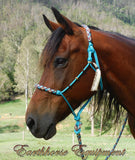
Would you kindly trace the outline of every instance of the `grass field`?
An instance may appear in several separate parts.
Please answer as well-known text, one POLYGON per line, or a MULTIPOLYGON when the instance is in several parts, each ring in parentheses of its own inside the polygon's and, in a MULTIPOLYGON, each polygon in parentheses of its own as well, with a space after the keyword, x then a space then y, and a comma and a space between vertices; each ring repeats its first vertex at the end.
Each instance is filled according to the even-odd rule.
MULTIPOLYGON (((57 126, 57 132, 56 136, 51 139, 47 141, 40 139, 34 138, 26 128, 24 120, 25 108, 25 104, 23 98, 17 100, 0 104, 0 160, 35 160, 39 159, 44 160, 80 160, 81 158, 76 155, 71 149, 74 144, 78 144, 77 142, 76 135, 73 134, 73 130, 74 122, 72 115, 71 115, 57 126), (43 150, 43 146, 45 153, 49 146, 50 148, 49 152, 54 153, 54 155, 41 155, 41 151, 39 155, 33 155, 26 155, 29 154, 33 151, 43 150), (14 146, 19 145, 17 144, 23 145, 27 145, 30 147, 24 147, 24 151, 19 153, 19 148, 15 147, 18 152, 13 151, 14 146), (57 151, 62 155, 57 155, 56 156, 57 151), (62 153, 67 153, 63 156, 62 153), (24 155, 21 157, 18 155, 24 155)), ((90 131, 88 119, 88 115, 85 111, 82 115, 82 120, 83 124, 82 129, 82 138, 83 144, 87 145, 87 147, 83 147, 85 151, 95 151, 101 149, 103 151, 107 151, 111 150, 115 142, 117 137, 113 136, 110 136, 111 131, 107 132, 101 136, 98 136, 98 128, 95 129, 95 136, 90 136, 90 131)), ((135 160, 135 142, 133 138, 129 134, 127 131, 125 131, 116 149, 120 151, 126 150, 125 156, 110 156, 110 160, 135 160)), ((87 159, 96 159, 97 156, 88 155, 87 159)), ((98 160, 104 160, 105 156, 101 155, 97 157, 98 160)))

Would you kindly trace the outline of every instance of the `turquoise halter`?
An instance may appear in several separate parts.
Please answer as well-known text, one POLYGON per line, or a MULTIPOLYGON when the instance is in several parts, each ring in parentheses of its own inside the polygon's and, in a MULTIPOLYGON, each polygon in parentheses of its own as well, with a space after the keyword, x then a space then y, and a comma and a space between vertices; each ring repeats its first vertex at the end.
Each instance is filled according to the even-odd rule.
POLYGON ((37 84, 36 87, 41 90, 44 91, 51 93, 58 96, 62 96, 65 101, 71 110, 74 117, 74 119, 76 122, 74 129, 75 134, 76 134, 78 139, 80 152, 82 160, 86 159, 85 158, 83 151, 82 144, 81 136, 80 131, 81 133, 81 127, 82 123, 80 121, 80 116, 82 112, 87 105, 90 101, 92 97, 87 100, 85 104, 81 107, 77 114, 74 111, 71 105, 68 101, 66 97, 65 98, 64 93, 74 85, 80 78, 88 68, 92 68, 95 72, 95 75, 91 89, 91 91, 96 91, 100 83, 101 90, 103 90, 103 85, 101 75, 100 68, 98 60, 97 54, 94 48, 91 39, 91 35, 90 30, 87 25, 82 25, 86 30, 87 35, 89 44, 88 45, 88 50, 87 48, 88 55, 87 64, 74 80, 64 89, 62 91, 58 90, 56 90, 37 84), (92 55, 93 54, 95 61, 96 62, 93 62, 92 55))
MULTIPOLYGON (((77 114, 75 113, 71 105, 68 101, 66 97, 65 98, 64 93, 74 85, 80 78, 87 69, 87 68, 91 68, 96 72, 97 69, 101 70, 100 69, 100 68, 98 60, 97 54, 94 48, 91 40, 91 35, 90 30, 87 25, 82 25, 86 30, 87 35, 89 44, 88 47, 87 51, 88 53, 88 60, 87 58, 88 63, 87 64, 74 80, 64 89, 62 91, 58 90, 56 90, 37 84, 36 87, 40 90, 45 91, 53 94, 58 96, 62 96, 65 101, 71 110, 75 120, 76 120, 76 123, 74 131, 77 134, 79 134, 81 130, 81 127, 80 116, 82 112, 87 105, 90 101, 92 97, 88 99, 84 105, 82 106, 77 114), (95 63, 94 63, 92 58, 92 54, 93 54, 95 61, 95 63)), ((103 90, 103 86, 102 79, 100 76, 100 84, 101 90, 103 90)))

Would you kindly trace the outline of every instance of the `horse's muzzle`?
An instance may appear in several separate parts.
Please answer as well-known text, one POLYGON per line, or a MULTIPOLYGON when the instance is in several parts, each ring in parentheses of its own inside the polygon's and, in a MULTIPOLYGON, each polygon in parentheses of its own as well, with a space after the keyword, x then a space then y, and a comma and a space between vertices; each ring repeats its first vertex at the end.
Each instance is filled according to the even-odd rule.
POLYGON ((33 115, 29 115, 31 116, 27 116, 26 123, 29 129, 33 135, 37 138, 45 138, 43 139, 47 140, 53 137, 56 133, 56 126, 54 122, 53 121, 52 117, 48 115, 44 116, 41 118, 37 117, 33 115))

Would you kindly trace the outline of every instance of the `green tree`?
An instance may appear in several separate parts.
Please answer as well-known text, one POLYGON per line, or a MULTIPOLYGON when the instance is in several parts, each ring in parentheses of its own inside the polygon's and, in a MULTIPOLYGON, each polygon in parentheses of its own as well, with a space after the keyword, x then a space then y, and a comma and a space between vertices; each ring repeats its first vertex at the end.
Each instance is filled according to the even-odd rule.
POLYGON ((9 78, 6 74, 2 73, 1 68, 0 70, 0 101, 7 100, 9 100, 12 94, 12 89, 11 88, 12 84, 9 78))
POLYGON ((2 69, 3 73, 4 73, 8 76, 12 83, 14 82, 14 77, 13 75, 14 71, 14 67, 16 60, 16 53, 15 49, 12 45, 8 39, 9 38, 3 38, 2 44, 1 42, 0 45, 0 62, 1 60, 0 66, 2 69))
POLYGON ((14 91, 14 87, 13 87, 15 83, 14 80, 14 67, 16 60, 16 53, 15 48, 11 45, 9 40, 5 37, 4 39, 3 37, 3 41, 0 44, 0 75, 1 87, 2 87, 1 89, 0 100, 4 100, 4 96, 6 100, 7 99, 10 99, 10 96, 13 95, 14 91))

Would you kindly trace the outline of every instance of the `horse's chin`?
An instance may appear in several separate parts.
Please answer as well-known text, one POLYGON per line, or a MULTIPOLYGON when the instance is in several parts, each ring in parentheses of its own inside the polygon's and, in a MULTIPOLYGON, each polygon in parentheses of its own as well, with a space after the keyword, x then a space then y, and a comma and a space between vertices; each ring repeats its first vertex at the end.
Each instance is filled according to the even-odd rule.
POLYGON ((56 126, 53 124, 51 124, 48 129, 43 138, 46 140, 47 140, 53 137, 56 133, 56 126))

